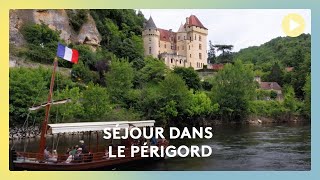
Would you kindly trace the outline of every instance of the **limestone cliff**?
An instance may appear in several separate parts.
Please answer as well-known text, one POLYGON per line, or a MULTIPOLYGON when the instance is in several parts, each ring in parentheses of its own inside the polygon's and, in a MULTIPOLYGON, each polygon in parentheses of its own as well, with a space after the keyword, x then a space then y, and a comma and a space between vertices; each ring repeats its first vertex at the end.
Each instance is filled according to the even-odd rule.
POLYGON ((81 44, 86 44, 90 46, 94 49, 100 45, 101 37, 96 27, 95 21, 88 12, 88 18, 86 22, 82 25, 78 33, 73 30, 69 20, 68 14, 67 14, 66 10, 48 10, 40 9, 38 10, 10 10, 10 43, 16 46, 22 46, 25 42, 23 37, 19 30, 23 24, 28 23, 38 23, 36 24, 42 23, 46 24, 52 29, 60 31, 60 38, 64 40, 64 41, 68 43, 81 44))

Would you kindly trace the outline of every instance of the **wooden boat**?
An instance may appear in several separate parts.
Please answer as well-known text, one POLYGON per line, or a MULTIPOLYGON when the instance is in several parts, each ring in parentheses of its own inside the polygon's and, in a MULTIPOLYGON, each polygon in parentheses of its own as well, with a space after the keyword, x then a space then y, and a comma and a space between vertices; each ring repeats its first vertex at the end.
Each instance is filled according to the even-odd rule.
MULTIPOLYGON (((67 163, 66 161, 69 155, 65 154, 58 154, 54 161, 44 159, 44 152, 46 144, 46 138, 47 134, 55 134, 79 132, 102 132, 106 127, 111 128, 117 127, 122 128, 129 128, 130 126, 139 127, 150 127, 154 126, 155 120, 137 121, 106 122, 93 122, 71 123, 48 124, 49 117, 49 113, 51 105, 67 102, 67 100, 59 101, 52 101, 53 89, 55 73, 57 65, 57 58, 55 58, 53 71, 51 79, 50 89, 47 103, 43 104, 38 107, 34 107, 30 109, 39 109, 41 107, 46 107, 45 115, 45 119, 42 124, 40 141, 38 153, 10 151, 10 156, 11 170, 62 170, 88 170, 110 168, 116 167, 119 165, 140 160, 147 159, 136 153, 134 157, 131 157, 131 152, 130 143, 128 143, 124 152, 125 157, 109 158, 106 156, 105 151, 99 151, 87 153, 81 155, 81 160, 73 160, 67 163)), ((164 140, 158 140, 157 146, 165 148, 169 145, 168 141, 164 140)), ((112 153, 116 155, 116 152, 112 153)))
MULTIPOLYGON (((14 170, 78 170, 108 169, 116 167, 119 165, 141 160, 146 160, 146 158, 141 157, 140 153, 135 154, 135 156, 131 158, 131 148, 127 146, 124 153, 126 157, 122 158, 109 158, 105 156, 105 151, 83 154, 81 160, 74 160, 68 164, 66 161, 69 155, 63 154, 58 154, 57 160, 53 162, 44 160, 44 156, 40 153, 16 152, 16 154, 13 154, 13 166, 14 170)), ((104 128, 114 128, 112 127, 129 128, 130 126, 139 127, 150 127, 154 126, 155 120, 148 120, 146 121, 131 121, 109 122, 95 122, 73 123, 48 124, 48 134, 56 134, 78 132, 96 132, 103 131, 104 128)), ((159 140, 157 146, 164 146, 165 149, 168 145, 168 141, 164 140, 159 140)), ((118 152, 115 151, 111 154, 115 154, 118 152)), ((156 160, 151 158, 147 160, 156 160)))

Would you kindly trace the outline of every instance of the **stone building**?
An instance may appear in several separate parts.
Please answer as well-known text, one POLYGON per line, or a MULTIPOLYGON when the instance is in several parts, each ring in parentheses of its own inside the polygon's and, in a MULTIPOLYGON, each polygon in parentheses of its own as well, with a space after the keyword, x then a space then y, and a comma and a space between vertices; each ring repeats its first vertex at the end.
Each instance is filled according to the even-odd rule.
POLYGON ((177 32, 172 31, 172 29, 167 30, 163 29, 157 28, 151 16, 146 23, 142 34, 143 36, 145 57, 150 55, 156 58, 163 59, 165 63, 169 68, 173 68, 177 66, 182 67, 192 67, 197 70, 198 69, 203 69, 204 66, 207 66, 207 40, 208 30, 200 21, 195 15, 190 15, 192 16, 186 18, 186 22, 180 25, 180 27, 177 32))

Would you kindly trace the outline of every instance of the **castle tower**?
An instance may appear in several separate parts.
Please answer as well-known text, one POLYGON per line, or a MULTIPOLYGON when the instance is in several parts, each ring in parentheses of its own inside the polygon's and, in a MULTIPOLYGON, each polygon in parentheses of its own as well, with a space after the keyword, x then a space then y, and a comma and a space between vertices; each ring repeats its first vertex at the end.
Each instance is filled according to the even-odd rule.
POLYGON ((195 15, 191 15, 191 16, 186 18, 186 22, 184 26, 187 34, 186 44, 187 48, 186 54, 187 60, 191 66, 195 69, 203 69, 203 67, 207 65, 207 41, 208 29, 205 27, 203 25, 200 21, 195 15))
POLYGON ((144 51, 145 49, 144 55, 146 56, 150 55, 154 57, 155 58, 157 58, 160 53, 159 45, 160 43, 160 33, 153 20, 151 16, 150 16, 149 20, 146 23, 143 30, 142 34, 144 45, 144 51))

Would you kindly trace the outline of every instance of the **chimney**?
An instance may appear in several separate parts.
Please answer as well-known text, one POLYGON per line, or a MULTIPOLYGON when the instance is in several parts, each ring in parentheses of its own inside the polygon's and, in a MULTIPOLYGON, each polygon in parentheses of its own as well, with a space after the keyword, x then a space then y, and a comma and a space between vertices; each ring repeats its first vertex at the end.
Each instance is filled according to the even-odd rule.
POLYGON ((186 25, 189 25, 189 17, 186 17, 186 25))

